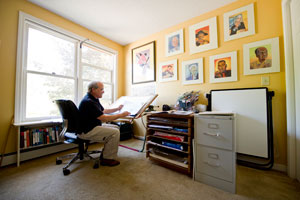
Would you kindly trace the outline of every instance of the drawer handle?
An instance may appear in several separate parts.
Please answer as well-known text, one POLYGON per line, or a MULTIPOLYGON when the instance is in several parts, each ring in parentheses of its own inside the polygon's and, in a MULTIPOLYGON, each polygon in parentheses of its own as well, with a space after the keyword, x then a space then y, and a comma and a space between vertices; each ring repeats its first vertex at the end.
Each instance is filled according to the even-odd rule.
POLYGON ((215 167, 220 167, 220 164, 219 163, 215 164, 208 161, 204 161, 204 163, 210 166, 215 167))
POLYGON ((219 137, 222 136, 218 133, 209 133, 205 132, 202 134, 215 137, 219 137))

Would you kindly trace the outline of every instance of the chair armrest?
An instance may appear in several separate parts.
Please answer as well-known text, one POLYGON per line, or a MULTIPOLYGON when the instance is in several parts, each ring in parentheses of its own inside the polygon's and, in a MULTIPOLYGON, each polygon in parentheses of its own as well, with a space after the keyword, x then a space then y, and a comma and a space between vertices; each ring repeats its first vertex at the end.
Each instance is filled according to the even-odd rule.
POLYGON ((59 135, 59 141, 62 142, 64 141, 66 130, 67 132, 68 124, 68 120, 67 119, 63 119, 63 128, 59 135))

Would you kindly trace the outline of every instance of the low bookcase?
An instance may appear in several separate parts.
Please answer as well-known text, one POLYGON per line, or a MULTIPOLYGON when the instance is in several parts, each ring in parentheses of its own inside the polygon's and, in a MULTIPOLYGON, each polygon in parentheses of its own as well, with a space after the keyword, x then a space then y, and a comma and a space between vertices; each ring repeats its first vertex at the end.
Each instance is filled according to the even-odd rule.
POLYGON ((59 140, 59 135, 62 129, 62 121, 38 121, 40 122, 35 122, 15 123, 14 126, 18 127, 17 138, 17 157, 16 162, 18 167, 21 161, 23 161, 43 156, 62 151, 76 147, 76 145, 69 144, 65 144, 59 140))

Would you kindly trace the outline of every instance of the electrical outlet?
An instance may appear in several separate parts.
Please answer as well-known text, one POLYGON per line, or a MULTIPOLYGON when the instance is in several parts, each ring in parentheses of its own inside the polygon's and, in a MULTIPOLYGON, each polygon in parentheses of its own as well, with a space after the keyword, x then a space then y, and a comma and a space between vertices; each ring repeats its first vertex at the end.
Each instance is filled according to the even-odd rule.
POLYGON ((261 85, 264 86, 269 86, 270 83, 269 76, 262 76, 261 79, 261 85))

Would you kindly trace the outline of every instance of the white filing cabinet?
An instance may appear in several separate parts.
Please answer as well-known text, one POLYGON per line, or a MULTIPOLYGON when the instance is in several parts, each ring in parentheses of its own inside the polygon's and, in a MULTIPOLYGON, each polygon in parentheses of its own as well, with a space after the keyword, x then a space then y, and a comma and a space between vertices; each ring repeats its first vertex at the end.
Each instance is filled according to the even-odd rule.
POLYGON ((202 114, 201 113, 194 116, 194 122, 195 130, 194 134, 195 138, 194 143, 194 178, 198 181, 218 188, 235 194, 236 188, 236 164, 235 141, 235 115, 232 113, 223 113, 207 112, 202 114))

